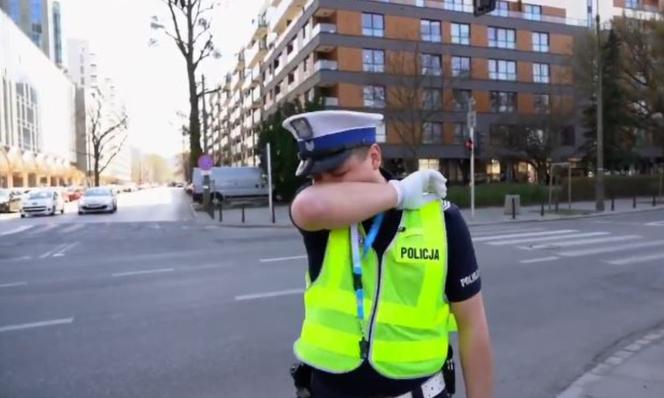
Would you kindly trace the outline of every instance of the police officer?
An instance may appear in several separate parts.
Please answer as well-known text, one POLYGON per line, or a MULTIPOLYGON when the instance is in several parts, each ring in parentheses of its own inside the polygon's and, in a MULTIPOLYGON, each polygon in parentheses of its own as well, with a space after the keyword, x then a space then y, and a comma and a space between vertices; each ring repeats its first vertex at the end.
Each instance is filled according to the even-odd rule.
POLYGON ((451 348, 449 334, 458 327, 459 351, 468 398, 488 398, 493 394, 493 374, 489 334, 480 287, 481 283, 469 231, 459 211, 455 206, 441 200, 446 195, 445 178, 434 170, 417 171, 399 182, 381 167, 382 153, 376 142, 376 130, 382 123, 382 115, 344 111, 320 111, 291 116, 283 124, 297 140, 301 162, 295 174, 311 177, 312 182, 299 191, 291 205, 291 218, 302 234, 308 257, 307 289, 304 295, 305 315, 300 335, 294 345, 294 353, 302 364, 294 370, 299 397, 320 398, 371 398, 378 397, 427 398, 451 396, 453 380, 440 372, 450 367, 451 348))

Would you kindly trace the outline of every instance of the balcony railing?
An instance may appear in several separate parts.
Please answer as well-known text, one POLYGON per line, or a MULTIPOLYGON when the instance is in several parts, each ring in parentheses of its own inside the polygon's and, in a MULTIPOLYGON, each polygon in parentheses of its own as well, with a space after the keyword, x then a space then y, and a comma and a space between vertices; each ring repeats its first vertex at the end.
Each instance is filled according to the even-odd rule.
POLYGON ((254 103, 258 103, 260 102, 262 97, 261 92, 261 90, 257 87, 252 90, 252 96, 251 94, 252 102, 254 103))
POLYGON ((320 60, 315 63, 314 68, 316 71, 323 70, 336 70, 338 69, 338 65, 337 61, 327 60, 320 60))
POLYGON ((260 110, 256 110, 253 114, 252 116, 252 120, 254 125, 258 125, 261 121, 262 112, 260 110))

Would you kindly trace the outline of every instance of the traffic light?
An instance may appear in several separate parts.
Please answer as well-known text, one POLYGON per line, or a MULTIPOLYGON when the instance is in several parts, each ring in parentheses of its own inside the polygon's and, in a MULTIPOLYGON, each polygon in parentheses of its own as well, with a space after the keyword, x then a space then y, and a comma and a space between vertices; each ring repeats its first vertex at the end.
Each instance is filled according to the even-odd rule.
POLYGON ((473 0, 473 14, 477 17, 491 12, 495 10, 496 6, 496 0, 473 0))

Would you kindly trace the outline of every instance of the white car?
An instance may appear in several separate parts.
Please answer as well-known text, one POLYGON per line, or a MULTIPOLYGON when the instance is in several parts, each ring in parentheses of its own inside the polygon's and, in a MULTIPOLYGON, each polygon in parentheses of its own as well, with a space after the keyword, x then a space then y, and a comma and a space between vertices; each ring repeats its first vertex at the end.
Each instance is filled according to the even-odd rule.
POLYGON ((64 210, 65 204, 62 195, 56 191, 51 189, 35 189, 24 195, 22 202, 21 218, 32 215, 54 215, 57 213, 64 214, 64 210))
POLYGON ((79 200, 78 205, 78 215, 89 213, 104 212, 113 213, 117 211, 117 198, 115 193, 111 188, 99 187, 91 188, 86 190, 79 200))

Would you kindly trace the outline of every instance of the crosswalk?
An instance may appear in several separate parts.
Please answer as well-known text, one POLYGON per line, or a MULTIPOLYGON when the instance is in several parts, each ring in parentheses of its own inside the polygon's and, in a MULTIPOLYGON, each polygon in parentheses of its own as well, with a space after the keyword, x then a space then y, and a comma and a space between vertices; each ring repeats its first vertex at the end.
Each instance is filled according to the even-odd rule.
POLYGON ((160 233, 183 232, 198 227, 193 224, 174 222, 130 222, 126 223, 108 222, 100 223, 49 223, 7 226, 0 225, 0 235, 3 239, 18 238, 36 238, 50 236, 66 237, 67 236, 79 236, 84 237, 89 235, 109 234, 117 233, 121 235, 129 231, 144 231, 150 234, 160 233))
POLYGON ((571 228, 559 229, 546 229, 545 227, 527 228, 516 227, 508 228, 497 227, 479 227, 470 229, 474 245, 485 245, 491 247, 515 248, 527 253, 528 257, 518 261, 523 264, 533 264, 553 262, 567 258, 574 258, 588 256, 594 256, 604 263, 619 266, 648 263, 659 263, 664 265, 664 239, 664 235, 654 236, 650 234, 621 233, 617 232, 592 230, 580 230, 571 228))

